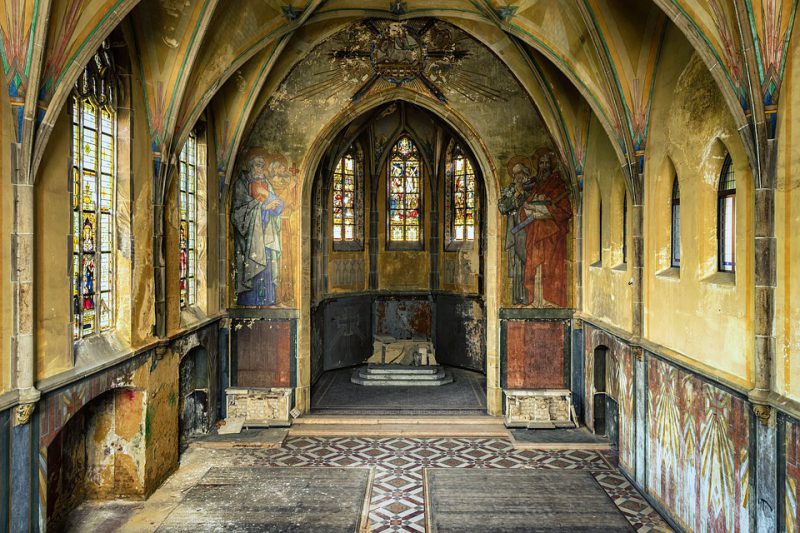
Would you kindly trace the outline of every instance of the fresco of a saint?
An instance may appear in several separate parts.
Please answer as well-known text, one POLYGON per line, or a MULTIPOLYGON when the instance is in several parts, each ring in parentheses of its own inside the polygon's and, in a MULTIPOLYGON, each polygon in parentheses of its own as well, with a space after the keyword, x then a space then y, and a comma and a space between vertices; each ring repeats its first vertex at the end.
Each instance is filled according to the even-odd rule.
POLYGON ((537 166, 536 176, 531 173, 531 160, 523 156, 512 158, 507 166, 513 181, 502 190, 498 208, 507 217, 505 247, 508 257, 508 275, 512 280, 512 299, 514 304, 562 307, 567 307, 567 282, 566 278, 567 240, 572 212, 569 194, 559 171, 555 154, 548 149, 540 149, 534 154, 533 161, 537 166))
POLYGON ((247 169, 242 171, 234 187, 231 211, 231 221, 234 231, 234 239, 236 278, 236 304, 246 306, 266 306, 275 305, 280 270, 281 244, 281 214, 284 208, 284 201, 276 194, 267 172, 267 167, 264 157, 254 156, 246 164, 247 169))

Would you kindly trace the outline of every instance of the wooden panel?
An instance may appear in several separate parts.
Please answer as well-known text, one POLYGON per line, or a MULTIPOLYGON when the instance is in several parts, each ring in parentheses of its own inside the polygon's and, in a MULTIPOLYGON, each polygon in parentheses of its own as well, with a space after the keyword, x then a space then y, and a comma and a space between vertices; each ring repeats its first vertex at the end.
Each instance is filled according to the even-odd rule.
POLYGON ((632 532, 630 524, 589 472, 562 470, 557 471, 514 469, 426 468, 424 472, 425 494, 428 507, 426 531, 439 533, 473 531, 489 532, 560 531, 632 532))
POLYGON ((534 389, 567 388, 565 376, 565 324, 560 321, 507 321, 506 326, 506 387, 510 389, 534 389))
POLYGON ((235 330, 235 359, 233 363, 234 385, 240 387, 289 387, 291 378, 292 336, 292 322, 287 320, 276 321, 266 320, 239 322, 241 328, 235 330))
POLYGON ((180 502, 161 525, 159 531, 194 533, 201 530, 232 531, 296 531, 319 532, 353 532, 366 530, 367 514, 364 508, 371 479, 371 470, 364 468, 307 467, 303 468, 250 466, 246 467, 212 467, 197 484, 189 488, 180 502))

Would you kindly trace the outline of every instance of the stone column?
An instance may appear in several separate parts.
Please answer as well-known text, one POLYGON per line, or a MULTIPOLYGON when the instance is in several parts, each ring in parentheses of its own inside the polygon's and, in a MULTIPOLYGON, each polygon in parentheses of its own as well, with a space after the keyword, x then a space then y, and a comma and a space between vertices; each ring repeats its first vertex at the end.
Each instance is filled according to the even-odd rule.
POLYGON ((15 425, 26 424, 29 420, 40 394, 35 384, 34 307, 34 188, 32 184, 15 180, 14 189, 14 233, 12 237, 13 256, 12 281, 14 298, 13 351, 15 366, 15 386, 19 391, 19 404, 15 411, 15 425))
POLYGON ((219 191, 217 197, 219 202, 218 209, 218 251, 219 307, 220 311, 226 311, 228 306, 228 289, 233 280, 228 281, 228 249, 227 232, 228 228, 227 201, 228 195, 226 194, 225 179, 226 172, 224 168, 218 168, 219 191))
POLYGON ((774 163, 766 165, 767 170, 761 177, 760 184, 755 191, 755 236, 754 240, 755 258, 755 285, 754 378, 755 384, 749 395, 758 421, 755 425, 756 501, 756 531, 776 531, 778 498, 777 469, 778 470, 776 412, 768 403, 773 385, 772 370, 775 358, 774 311, 776 277, 776 241, 774 227, 774 163))
POLYGON ((632 290, 631 298, 632 310, 632 329, 631 333, 634 339, 641 339, 643 332, 643 315, 644 311, 643 292, 644 267, 643 265, 644 253, 643 230, 643 207, 641 199, 633 199, 631 213, 631 238, 632 242, 631 259, 632 263, 631 267, 632 273, 629 283, 632 290))

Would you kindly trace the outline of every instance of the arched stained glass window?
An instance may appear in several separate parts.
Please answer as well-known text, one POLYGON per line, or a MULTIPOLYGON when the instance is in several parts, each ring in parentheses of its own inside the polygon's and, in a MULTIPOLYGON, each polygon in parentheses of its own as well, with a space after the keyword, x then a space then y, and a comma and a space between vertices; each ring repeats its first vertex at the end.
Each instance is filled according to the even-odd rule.
POLYGON ((452 162, 452 178, 450 190, 452 201, 450 206, 452 219, 452 241, 457 242, 466 242, 475 240, 476 216, 477 212, 476 193, 476 181, 474 168, 469 158, 467 158, 458 146, 454 151, 452 162))
POLYGON ((73 336, 75 340, 97 332, 112 329, 114 321, 114 271, 115 227, 114 222, 116 171, 116 112, 117 84, 110 44, 106 41, 100 47, 76 83, 71 103, 72 121, 72 222, 73 336))
POLYGON ((197 229, 197 142, 196 134, 192 133, 184 144, 179 157, 179 206, 180 220, 179 237, 180 271, 180 303, 182 308, 196 304, 196 283, 197 257, 196 253, 197 229))
POLYGON ((363 250, 363 188, 364 178, 362 150, 356 144, 351 146, 338 162, 334 170, 331 187, 332 231, 333 249, 339 251, 352 251, 363 250))
POLYGON ((388 229, 388 241, 390 245, 404 247, 419 248, 422 244, 422 163, 416 146, 408 136, 402 136, 393 147, 389 157, 388 168, 388 188, 387 192, 389 212, 388 229))
POLYGON ((736 184, 734 171, 730 155, 726 154, 720 174, 718 192, 718 270, 725 272, 735 272, 735 246, 736 216, 736 184))
POLYGON ((680 247, 680 194, 678 177, 676 174, 673 179, 673 183, 671 199, 671 267, 679 267, 681 254, 680 247))

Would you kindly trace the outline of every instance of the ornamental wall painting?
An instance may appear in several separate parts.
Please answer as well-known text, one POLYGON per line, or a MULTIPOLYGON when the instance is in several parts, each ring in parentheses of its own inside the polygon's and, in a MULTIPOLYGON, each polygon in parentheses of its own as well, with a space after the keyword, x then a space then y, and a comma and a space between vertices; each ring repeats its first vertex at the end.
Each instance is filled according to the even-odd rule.
POLYGON ((784 488, 785 492, 784 511, 784 519, 785 531, 791 532, 796 531, 800 528, 800 510, 797 505, 800 488, 800 425, 796 421, 786 420, 784 428, 785 432, 785 477, 784 488))
POLYGON ((531 305, 537 307, 568 307, 568 238, 571 229, 572 209, 568 187, 562 176, 558 159, 555 153, 549 148, 540 148, 531 157, 519 155, 508 160, 507 169, 512 182, 502 189, 498 206, 500 213, 505 216, 504 249, 506 253, 506 282, 511 284, 511 300, 514 305, 531 305))
MULTIPOLYGON (((635 426, 634 357, 629 346, 607 333, 585 324, 585 341, 584 376, 594 376, 594 350, 601 346, 607 348, 607 367, 606 388, 607 394, 617 402, 619 419, 618 429, 619 463, 629 474, 635 472, 635 426)), ((594 394, 592 378, 586 378, 585 383, 585 406, 584 410, 587 422, 593 430, 594 394)))
POLYGON ((647 491, 668 509, 685 529, 698 532, 711 531, 742 532, 750 530, 750 500, 749 411, 747 402, 659 359, 651 356, 648 361, 647 465, 647 491))
POLYGON ((250 149, 246 154, 233 188, 230 216, 234 250, 235 303, 240 306, 256 307, 281 305, 292 306, 294 302, 294 291, 293 266, 299 228, 294 216, 297 212, 297 193, 298 169, 290 165, 284 156, 267 153, 259 149, 250 149))

